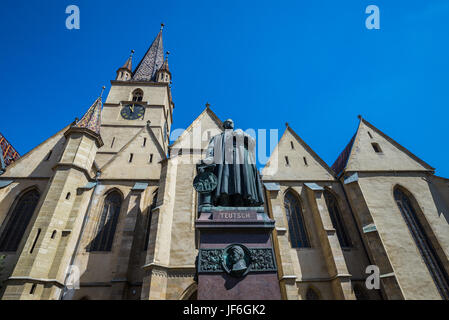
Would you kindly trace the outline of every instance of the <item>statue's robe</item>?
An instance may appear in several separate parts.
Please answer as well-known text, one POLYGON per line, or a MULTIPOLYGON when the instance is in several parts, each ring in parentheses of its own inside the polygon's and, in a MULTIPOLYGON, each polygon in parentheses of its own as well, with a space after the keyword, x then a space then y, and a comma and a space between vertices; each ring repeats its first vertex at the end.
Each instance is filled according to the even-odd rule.
POLYGON ((264 200, 261 182, 255 159, 255 152, 256 142, 252 137, 240 130, 225 130, 224 132, 213 137, 208 146, 206 162, 215 164, 214 172, 218 179, 218 185, 213 195, 215 205, 233 206, 237 205, 250 206, 263 206, 264 200), (225 203, 229 200, 230 203, 225 203))

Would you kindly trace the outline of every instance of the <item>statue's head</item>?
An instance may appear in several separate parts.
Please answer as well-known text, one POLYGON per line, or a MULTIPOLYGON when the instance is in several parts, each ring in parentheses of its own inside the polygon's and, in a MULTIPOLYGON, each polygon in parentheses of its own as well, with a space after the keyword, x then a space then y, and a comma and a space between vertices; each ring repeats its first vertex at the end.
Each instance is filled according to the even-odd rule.
POLYGON ((225 130, 230 129, 234 129, 234 123, 232 119, 228 119, 224 121, 223 126, 225 130))
POLYGON ((238 246, 235 246, 231 248, 230 253, 230 259, 232 263, 236 263, 240 260, 243 259, 245 254, 242 248, 238 246))

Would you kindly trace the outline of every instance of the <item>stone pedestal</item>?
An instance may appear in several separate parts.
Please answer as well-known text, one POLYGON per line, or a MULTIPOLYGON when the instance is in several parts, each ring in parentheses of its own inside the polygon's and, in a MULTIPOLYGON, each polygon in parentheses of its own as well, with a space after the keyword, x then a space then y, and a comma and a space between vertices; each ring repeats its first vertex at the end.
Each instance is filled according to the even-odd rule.
POLYGON ((202 207, 199 218, 196 222, 196 226, 199 236, 199 252, 197 264, 198 278, 198 300, 277 300, 281 299, 277 268, 271 237, 271 232, 274 227, 274 221, 269 219, 263 208, 239 207, 202 207))

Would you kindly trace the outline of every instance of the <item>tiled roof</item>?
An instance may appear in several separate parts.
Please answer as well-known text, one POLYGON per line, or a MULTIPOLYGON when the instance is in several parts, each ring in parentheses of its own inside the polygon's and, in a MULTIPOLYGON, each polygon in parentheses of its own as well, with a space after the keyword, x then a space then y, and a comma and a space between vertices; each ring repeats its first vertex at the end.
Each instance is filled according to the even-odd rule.
POLYGON ((133 74, 133 80, 138 81, 155 81, 155 76, 156 72, 160 69, 164 62, 164 56, 162 34, 162 30, 161 30, 141 61, 137 67, 133 74))
POLYGON ((1 133, 0 134, 0 141, 1 155, 3 159, 5 166, 7 166, 20 158, 20 155, 1 133))
POLYGON ((100 135, 101 119, 102 100, 100 96, 88 110, 86 113, 74 126, 75 127, 88 129, 97 134, 100 135))
POLYGON ((342 152, 332 166, 333 171, 338 175, 345 169, 354 143, 357 133, 352 137, 352 138, 349 143, 342 152))

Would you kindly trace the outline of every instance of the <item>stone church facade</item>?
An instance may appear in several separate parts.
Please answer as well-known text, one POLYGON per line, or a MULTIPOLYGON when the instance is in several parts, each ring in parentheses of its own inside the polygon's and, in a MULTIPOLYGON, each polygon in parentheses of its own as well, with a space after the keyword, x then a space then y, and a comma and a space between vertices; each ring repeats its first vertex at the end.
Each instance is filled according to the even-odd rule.
MULTIPOLYGON (((82 118, 67 125, 54 135, 7 167, 0 176, 0 213, 1 299, 196 299, 195 262, 198 251, 198 237, 195 227, 198 197, 192 186, 196 173, 196 164, 202 157, 211 137, 223 130, 221 121, 208 106, 172 145, 168 144, 175 108, 170 85, 172 76, 164 54, 161 30, 138 66, 132 71, 132 55, 118 71, 106 100, 97 99, 82 118), (65 290, 79 277, 76 290, 65 290)), ((449 299, 449 180, 436 176, 433 168, 361 117, 359 126, 353 138, 331 168, 288 126, 262 172, 266 211, 276 224, 272 233, 282 299, 294 300, 317 299, 449 299), (367 266, 378 266, 380 289, 370 290, 365 286, 367 266)))

